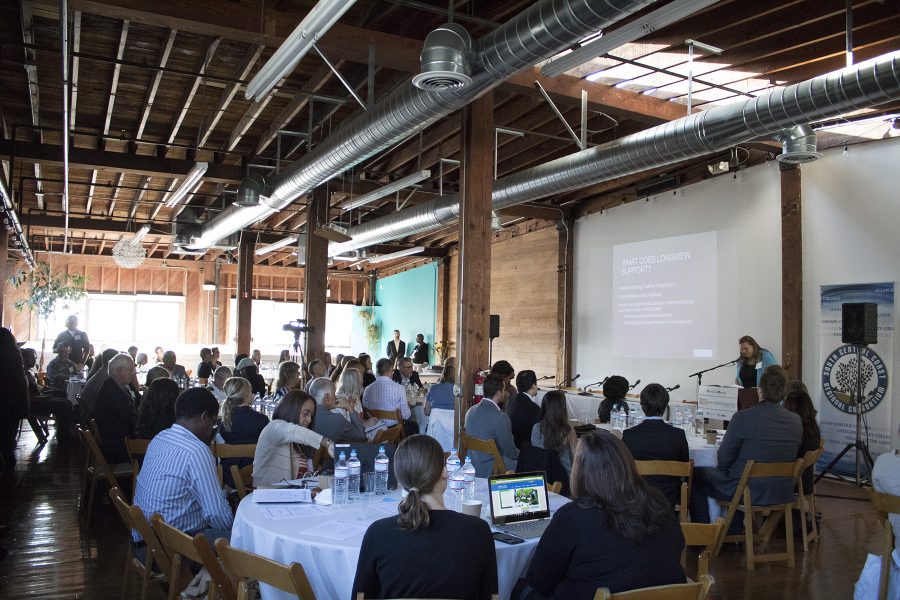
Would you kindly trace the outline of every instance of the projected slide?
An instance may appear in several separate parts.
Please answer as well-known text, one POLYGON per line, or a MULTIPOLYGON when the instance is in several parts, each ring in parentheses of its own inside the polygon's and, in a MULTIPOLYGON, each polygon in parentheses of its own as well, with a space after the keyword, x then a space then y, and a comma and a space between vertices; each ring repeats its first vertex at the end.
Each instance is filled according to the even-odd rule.
POLYGON ((614 356, 681 359, 686 358, 713 358, 716 352, 717 294, 717 232, 701 233, 618 245, 613 248, 612 352, 614 356))

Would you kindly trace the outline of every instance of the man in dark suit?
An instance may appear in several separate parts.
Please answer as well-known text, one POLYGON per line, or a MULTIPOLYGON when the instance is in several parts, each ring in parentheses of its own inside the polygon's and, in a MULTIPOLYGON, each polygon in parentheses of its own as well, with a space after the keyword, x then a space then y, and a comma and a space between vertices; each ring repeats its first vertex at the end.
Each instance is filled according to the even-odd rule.
MULTIPOLYGON (((636 461, 657 460, 688 462, 690 458, 685 432, 666 423, 663 418, 669 399, 669 394, 661 384, 652 383, 644 387, 640 395, 640 404, 645 417, 642 423, 623 432, 622 440, 636 461)), ((679 502, 680 478, 665 476, 648 476, 647 483, 661 491, 675 507, 679 502)))
MULTIPOLYGON (((759 462, 791 462, 796 460, 802 436, 802 424, 799 416, 779 406, 784 397, 787 381, 785 370, 776 364, 766 369, 760 380, 758 388, 760 399, 759 404, 736 413, 730 422, 717 456, 718 460, 717 467, 695 469, 691 495, 691 519, 695 522, 709 522, 707 496, 723 500, 730 500, 738 484, 745 465, 748 460, 759 462)), ((793 481, 786 478, 753 480, 750 485, 752 502, 759 505, 777 504, 791 501, 793 494, 793 481)))
POLYGON ((400 330, 394 330, 393 335, 393 339, 387 343, 386 352, 387 357, 395 367, 396 365, 397 359, 406 355, 406 342, 400 339, 400 330))
POLYGON ((367 442, 365 428, 352 406, 345 400, 337 401, 335 394, 334 382, 325 377, 319 377, 312 380, 309 386, 309 394, 316 400, 317 406, 313 428, 314 431, 335 442, 367 442), (342 408, 348 415, 349 419, 342 415, 331 410, 336 408, 342 408))
MULTIPOLYGON (((503 378, 496 374, 490 374, 485 379, 483 386, 483 400, 468 409, 465 418, 465 427, 467 435, 484 440, 494 439, 507 470, 515 470, 519 451, 515 446, 509 417, 498 406, 506 400, 506 392, 503 378)), ((471 450, 472 462, 476 470, 476 476, 484 478, 491 474, 493 467, 493 457, 489 454, 471 450)))
POLYGON ((531 370, 523 370, 516 375, 516 389, 520 391, 514 397, 509 400, 506 411, 511 421, 514 440, 517 448, 522 449, 522 443, 530 443, 533 426, 540 420, 541 408, 534 400, 537 392, 537 380, 535 372, 531 370))
POLYGON ((94 416, 102 442, 101 451, 109 464, 129 462, 129 458, 124 441, 126 437, 133 437, 137 418, 137 408, 128 388, 135 378, 134 362, 128 354, 123 353, 117 355, 110 360, 108 367, 109 378, 102 385, 97 397, 94 416))

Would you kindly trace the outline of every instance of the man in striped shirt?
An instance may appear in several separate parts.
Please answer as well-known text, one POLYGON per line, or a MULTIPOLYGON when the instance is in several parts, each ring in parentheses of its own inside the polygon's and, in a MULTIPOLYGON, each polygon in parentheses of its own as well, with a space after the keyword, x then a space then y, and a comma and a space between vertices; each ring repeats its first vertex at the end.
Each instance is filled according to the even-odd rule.
MULTIPOLYGON (((382 358, 376 363, 377 379, 365 388, 363 393, 362 402, 364 407, 378 410, 391 411, 400 410, 404 429, 407 436, 419 433, 418 424, 414 421, 410 420, 411 412, 403 386, 393 381, 391 375, 393 368, 393 363, 390 359, 382 358)), ((398 421, 389 419, 383 419, 384 423, 389 426, 395 425, 398 421)))
MULTIPOLYGON (((138 477, 134 503, 141 508, 148 519, 153 513, 159 513, 167 523, 191 535, 202 532, 212 541, 219 537, 230 538, 233 516, 217 478, 214 458, 208 445, 214 436, 219 406, 212 392, 204 388, 189 388, 177 398, 175 408, 175 423, 168 429, 162 431, 151 441, 138 477)), ((142 541, 136 530, 133 534, 136 541, 142 541)))

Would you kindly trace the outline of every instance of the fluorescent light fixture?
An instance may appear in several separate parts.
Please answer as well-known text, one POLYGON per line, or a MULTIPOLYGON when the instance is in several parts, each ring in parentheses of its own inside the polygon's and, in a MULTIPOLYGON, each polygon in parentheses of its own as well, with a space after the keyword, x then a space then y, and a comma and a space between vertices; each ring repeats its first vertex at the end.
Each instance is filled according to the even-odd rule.
POLYGON ((424 252, 425 248, 421 246, 415 246, 392 253, 370 258, 368 260, 368 264, 376 264, 424 252))
POLYGON ((279 80, 288 75, 305 55, 309 52, 316 43, 355 2, 355 0, 320 0, 318 2, 247 85, 244 97, 258 102, 269 93, 279 80))
POLYGON ((202 290, 205 291, 215 291, 216 287, 215 284, 211 283, 206 283, 202 284, 202 290))
POLYGON ((431 170, 421 170, 401 179, 390 183, 378 189, 358 197, 343 206, 343 211, 348 211, 365 205, 402 189, 420 182, 431 177, 431 170))
POLYGON ((150 229, 150 225, 144 225, 136 232, 132 236, 128 241, 128 243, 134 246, 139 245, 143 238, 149 233, 150 229))
POLYGON ((543 65, 541 69, 541 74, 548 77, 558 76, 590 60, 608 53, 621 46, 645 36, 660 28, 665 27, 713 4, 719 0, 676 0, 643 17, 615 29, 595 40, 543 65))
POLYGON ((255 250, 255 256, 261 256, 288 246, 297 242, 298 238, 297 236, 290 236, 283 239, 255 250))
POLYGON ((201 181, 208 168, 208 162, 197 162, 182 182, 178 188, 174 191, 165 204, 166 207, 173 207, 186 197, 201 181))

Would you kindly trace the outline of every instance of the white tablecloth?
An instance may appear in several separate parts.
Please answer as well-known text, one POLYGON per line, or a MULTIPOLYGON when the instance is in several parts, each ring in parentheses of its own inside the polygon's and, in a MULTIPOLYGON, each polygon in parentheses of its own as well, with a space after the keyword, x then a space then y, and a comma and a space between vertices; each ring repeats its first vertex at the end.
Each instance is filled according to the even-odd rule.
MULTIPOLYGON (((584 423, 592 423, 598 416, 598 410, 601 402, 604 398, 602 394, 595 394, 581 395, 576 392, 565 391, 565 394, 569 418, 584 423)), ((630 398, 626 398, 630 411, 636 410, 639 406, 639 402, 630 398)), ((539 390, 535 399, 537 404, 541 405, 544 396, 549 390, 544 390, 539 390)))
POLYGON ((454 432, 454 421, 455 411, 446 409, 435 409, 433 408, 430 413, 427 434, 437 440, 441 445, 444 452, 448 452, 453 448, 454 432))
MULTIPOLYGON (((308 517, 284 520, 271 520, 262 513, 261 507, 268 506, 255 504, 250 494, 241 502, 236 515, 232 532, 231 542, 234 546, 283 563, 298 562, 302 564, 318 600, 350 600, 364 530, 345 540, 335 540, 304 534, 305 531, 330 521, 350 521, 366 526, 376 520, 395 514, 400 496, 395 489, 387 497, 377 497, 363 509, 355 504, 338 508, 321 506, 322 511, 311 511, 308 517), (362 513, 366 514, 364 521, 356 518, 362 513)), ((538 540, 534 538, 517 545, 509 545, 495 542, 500 599, 508 599, 517 579, 523 575, 530 561, 538 540)), ((489 518, 486 480, 477 480, 477 493, 482 502, 482 518, 489 518)), ((265 585, 261 586, 263 600, 296 598, 294 596, 265 585)), ((569 500, 561 496, 550 494, 550 507, 553 512, 569 500)))

